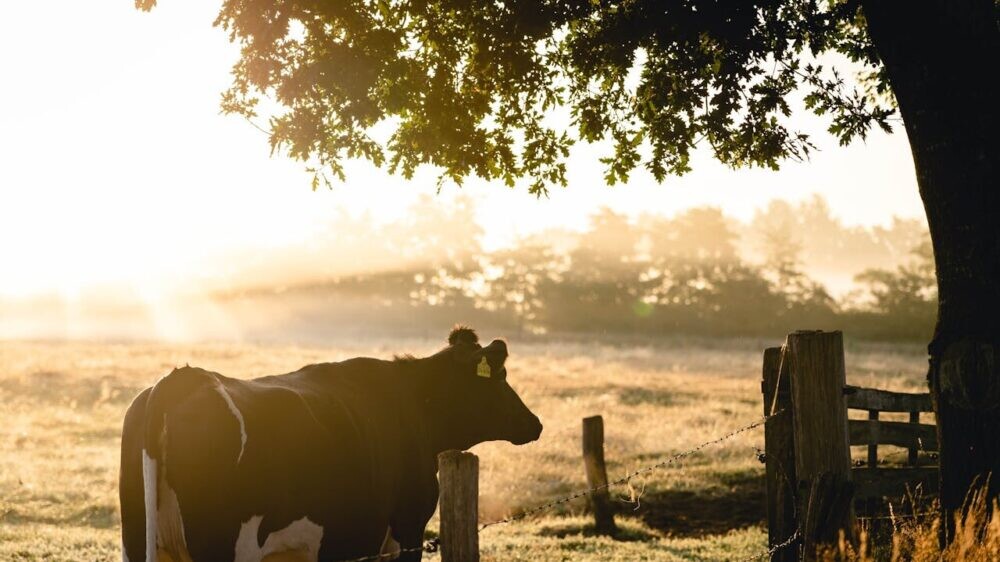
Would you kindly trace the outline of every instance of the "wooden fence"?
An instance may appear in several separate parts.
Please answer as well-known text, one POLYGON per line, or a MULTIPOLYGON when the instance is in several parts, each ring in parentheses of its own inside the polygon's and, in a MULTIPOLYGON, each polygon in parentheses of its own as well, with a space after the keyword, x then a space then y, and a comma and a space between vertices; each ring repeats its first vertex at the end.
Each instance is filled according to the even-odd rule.
POLYGON ((789 335, 783 347, 766 349, 763 358, 762 389, 765 415, 782 414, 771 419, 765 428, 765 453, 769 544, 775 546, 797 534, 800 539, 799 548, 782 549, 772 555, 771 562, 793 562, 805 554, 807 561, 817 545, 835 543, 841 533, 853 540, 856 507, 866 508, 889 498, 897 498, 918 485, 928 492, 937 491, 937 467, 921 465, 921 452, 932 453, 937 449, 935 425, 921 423, 920 414, 932 411, 929 395, 900 393, 847 385, 842 336, 840 332, 797 332, 789 335), (880 444, 906 448, 906 467, 880 466, 878 451, 880 444), (853 466, 850 446, 867 446, 867 458, 862 466, 853 466), (879 418, 884 411, 909 413, 909 421, 888 421, 879 418), (849 419, 848 409, 868 410, 868 420, 849 419))
MULTIPOLYGON (((937 448, 935 425, 921 423, 920 414, 932 411, 928 394, 907 394, 847 385, 842 334, 838 332, 800 332, 791 333, 783 346, 764 350, 762 387, 765 419, 765 466, 770 558, 772 562, 811 561, 818 545, 837 543, 842 537, 855 542, 855 502, 901 496, 908 487, 923 486, 925 491, 936 490, 937 467, 925 465, 937 448), (879 462, 879 446, 905 447, 906 466, 889 467, 879 462), (850 447, 867 446, 866 462, 854 467, 850 447), (908 421, 892 421, 881 418, 884 413, 908 413, 908 421), (868 419, 849 419, 848 409, 868 411, 868 419)), ((440 484, 440 548, 444 562, 478 562, 478 459, 470 453, 447 451, 439 456, 440 484)), ((541 506, 545 508, 582 496, 588 496, 598 533, 615 534, 614 508, 610 500, 604 454, 604 424, 600 415, 583 419, 582 450, 588 490, 541 506)), ((751 425, 709 443, 717 442, 760 424, 751 425)))
POLYGON ((867 446, 867 458, 864 466, 854 467, 853 474, 856 487, 855 498, 860 501, 902 497, 909 488, 919 485, 926 492, 935 493, 938 486, 938 466, 920 466, 929 460, 936 461, 937 442, 936 427, 932 424, 921 423, 920 414, 933 412, 929 393, 900 393, 876 389, 847 386, 844 390, 847 408, 868 411, 868 420, 849 420, 849 438, 851 446, 867 446), (878 445, 890 445, 907 448, 905 466, 879 466, 878 445), (886 421, 879 418, 882 412, 900 412, 909 414, 909 421, 886 421), (926 453, 922 459, 920 452, 926 453))

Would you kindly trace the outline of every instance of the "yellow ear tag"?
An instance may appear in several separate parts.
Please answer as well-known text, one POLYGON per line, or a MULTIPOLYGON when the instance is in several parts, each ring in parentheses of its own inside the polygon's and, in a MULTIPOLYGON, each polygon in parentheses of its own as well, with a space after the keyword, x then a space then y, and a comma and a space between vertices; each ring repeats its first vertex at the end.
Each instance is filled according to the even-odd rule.
POLYGON ((486 357, 483 357, 477 367, 477 375, 480 377, 491 378, 491 372, 490 367, 487 361, 486 357))

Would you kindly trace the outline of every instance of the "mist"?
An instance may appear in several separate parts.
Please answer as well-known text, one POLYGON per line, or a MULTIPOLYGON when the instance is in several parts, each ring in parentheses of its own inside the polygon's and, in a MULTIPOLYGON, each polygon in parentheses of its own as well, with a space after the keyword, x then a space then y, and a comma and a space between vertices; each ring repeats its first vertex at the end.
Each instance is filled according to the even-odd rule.
POLYGON ((865 318, 863 336, 894 339, 921 338, 933 321, 934 279, 926 226, 921 220, 896 218, 887 226, 845 226, 819 195, 798 204, 776 199, 749 220, 740 221, 713 207, 698 207, 670 216, 648 214, 629 216, 604 208, 593 214, 585 230, 552 229, 517 239, 508 246, 486 250, 473 199, 461 197, 449 205, 426 195, 415 201, 400 221, 381 225, 367 215, 338 214, 309 240, 227 253, 194 274, 164 280, 159 291, 123 283, 92 287, 69 295, 55 293, 0 299, 0 338, 121 339, 180 341, 238 340, 320 341, 330 337, 439 331, 460 320, 523 334, 580 333, 747 335, 778 333, 790 326, 841 327, 861 315, 865 318))

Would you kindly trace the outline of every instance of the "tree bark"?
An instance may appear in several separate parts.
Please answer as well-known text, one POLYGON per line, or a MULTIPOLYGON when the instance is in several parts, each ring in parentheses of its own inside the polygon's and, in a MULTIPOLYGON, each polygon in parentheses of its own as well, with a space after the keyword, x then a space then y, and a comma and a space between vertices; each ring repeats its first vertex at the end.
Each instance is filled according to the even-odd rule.
POLYGON ((952 512, 961 509, 971 487, 997 473, 989 483, 989 498, 1000 493, 1000 35, 997 4, 992 0, 861 0, 871 39, 887 71, 907 132, 934 248, 939 295, 938 320, 929 350, 930 360, 928 379, 937 417, 940 452, 941 503, 946 516, 945 541, 953 534, 952 512))

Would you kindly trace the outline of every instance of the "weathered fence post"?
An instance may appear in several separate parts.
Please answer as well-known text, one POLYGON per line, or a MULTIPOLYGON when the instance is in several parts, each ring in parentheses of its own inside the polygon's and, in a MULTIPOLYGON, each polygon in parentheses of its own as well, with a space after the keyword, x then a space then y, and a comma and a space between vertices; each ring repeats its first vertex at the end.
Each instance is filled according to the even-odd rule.
MULTIPOLYGON (((782 362, 782 348, 765 348, 763 359, 763 374, 762 387, 765 417, 781 411, 781 415, 767 420, 765 427, 765 464, 767 497, 768 539, 769 549, 781 544, 794 535, 798 528, 795 516, 795 499, 797 483, 795 476, 795 464, 788 368, 787 361, 782 362)), ((799 546, 790 545, 774 552, 770 558, 770 562, 797 562, 799 546)))
POLYGON ((472 453, 450 450, 442 453, 438 456, 440 491, 439 501, 441 556, 442 562, 479 562, 478 523, 478 458, 472 453))
MULTIPOLYGON (((880 424, 871 424, 871 436, 867 451, 867 467, 874 470, 878 468, 878 457, 877 453, 879 440, 880 424)), ((873 409, 868 409, 868 419, 872 421, 878 421, 880 416, 879 410, 873 409)))
MULTIPOLYGON (((911 466, 916 466, 919 464, 918 451, 918 446, 915 445, 908 448, 908 464, 911 466)), ((919 426, 920 422, 920 411, 911 411, 909 414, 909 423, 915 426, 919 426)), ((920 440, 916 440, 918 444, 920 440)))
POLYGON ((604 425, 602 416, 593 416, 583 419, 582 445, 585 470, 588 486, 592 491, 589 496, 595 519, 596 531, 600 534, 613 535, 617 530, 614 518, 613 506, 610 499, 604 453, 604 425))
POLYGON ((853 488, 845 395, 846 376, 842 332, 799 331, 789 335, 786 341, 786 356, 789 361, 796 476, 799 481, 799 527, 803 540, 805 560, 815 560, 817 546, 835 546, 841 532, 850 541, 854 542, 853 488))

